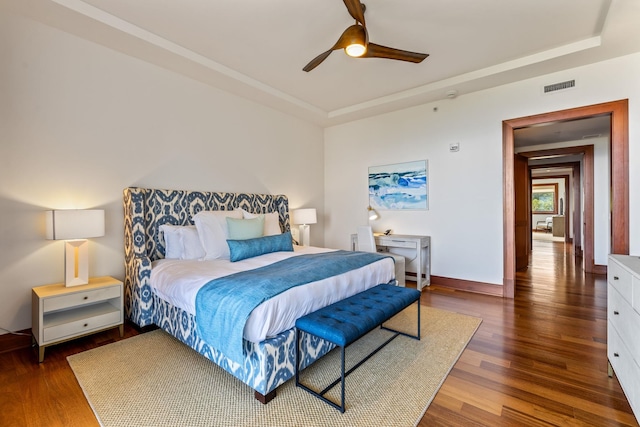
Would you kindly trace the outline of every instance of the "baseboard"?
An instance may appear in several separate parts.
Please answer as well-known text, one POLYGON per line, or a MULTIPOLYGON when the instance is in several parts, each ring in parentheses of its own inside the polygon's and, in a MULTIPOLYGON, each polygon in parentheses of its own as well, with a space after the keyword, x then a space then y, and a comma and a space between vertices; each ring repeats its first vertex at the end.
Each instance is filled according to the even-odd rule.
MULTIPOLYGON (((503 297, 504 287, 501 285, 458 279, 431 275, 431 285, 437 285, 446 288, 475 293, 503 297)), ((405 273, 415 281, 416 275, 415 273, 409 272, 405 273)))
POLYGON ((25 330, 17 331, 17 332, 28 335, 17 335, 9 333, 4 334, 0 336, 0 354, 16 350, 23 349, 31 347, 32 340, 31 333, 31 329, 27 329, 25 330))
POLYGON ((504 287, 501 285, 492 284, 481 282, 450 278, 431 275, 431 285, 436 284, 439 286, 457 290, 488 295, 503 297, 504 287))
POLYGON ((607 267, 606 265, 602 265, 594 264, 592 272, 592 274, 606 275, 607 273, 607 267))

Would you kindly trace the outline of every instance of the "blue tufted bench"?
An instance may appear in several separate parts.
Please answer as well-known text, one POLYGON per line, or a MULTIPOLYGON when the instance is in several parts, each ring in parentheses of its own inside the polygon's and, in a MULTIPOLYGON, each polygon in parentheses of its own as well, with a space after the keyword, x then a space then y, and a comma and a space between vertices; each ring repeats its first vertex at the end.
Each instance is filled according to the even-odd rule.
POLYGON ((414 289, 382 284, 330 305, 297 319, 296 324, 296 385, 304 389, 344 413, 345 409, 345 378, 352 372, 399 335, 403 335, 420 340, 420 291, 414 289), (341 376, 323 390, 318 392, 301 383, 299 379, 299 352, 301 331, 328 341, 341 348, 341 376), (378 326, 393 332, 391 337, 345 373, 345 348, 378 326), (382 324, 415 302, 418 302, 417 319, 417 332, 416 336, 384 327, 382 324), (340 405, 323 396, 339 382, 341 383, 341 401, 340 405))

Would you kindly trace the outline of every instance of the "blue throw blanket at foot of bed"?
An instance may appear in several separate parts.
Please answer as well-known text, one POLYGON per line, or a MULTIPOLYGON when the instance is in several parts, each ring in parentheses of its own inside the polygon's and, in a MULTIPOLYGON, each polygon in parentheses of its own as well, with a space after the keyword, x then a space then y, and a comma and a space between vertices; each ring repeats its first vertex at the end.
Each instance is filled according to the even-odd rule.
POLYGON ((251 312, 263 302, 291 288, 335 276, 380 260, 389 256, 373 253, 345 251, 335 251, 326 253, 299 255, 256 269, 237 273, 210 281, 200 289, 196 297, 196 320, 198 333, 204 341, 238 363, 243 362, 243 333, 246 322, 251 312))

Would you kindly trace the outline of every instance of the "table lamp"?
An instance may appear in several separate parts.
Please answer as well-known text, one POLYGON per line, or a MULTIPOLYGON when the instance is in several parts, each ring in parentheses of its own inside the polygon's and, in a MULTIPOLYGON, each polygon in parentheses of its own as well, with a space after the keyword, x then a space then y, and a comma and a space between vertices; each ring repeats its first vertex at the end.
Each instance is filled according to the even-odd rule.
POLYGON ((310 242, 309 228, 309 224, 313 224, 317 223, 317 217, 315 208, 307 208, 303 209, 298 209, 293 211, 293 224, 299 225, 300 237, 300 246, 309 246, 310 242))
POLYGON ((46 212, 46 238, 52 240, 65 240, 65 283, 67 287, 87 284, 89 276, 88 267, 88 238, 104 236, 105 232, 104 210, 53 210, 46 212))
POLYGON ((376 210, 369 205, 367 208, 368 218, 370 220, 377 220, 379 217, 379 215, 376 210))

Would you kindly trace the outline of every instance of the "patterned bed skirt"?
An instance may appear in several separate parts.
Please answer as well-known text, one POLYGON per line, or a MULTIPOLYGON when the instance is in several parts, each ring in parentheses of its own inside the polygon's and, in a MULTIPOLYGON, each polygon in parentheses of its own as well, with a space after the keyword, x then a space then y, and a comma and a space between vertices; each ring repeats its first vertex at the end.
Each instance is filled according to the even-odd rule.
MULTIPOLYGON (((259 393, 265 395, 272 391, 295 375, 295 328, 290 329, 274 337, 258 343, 244 340, 245 360, 241 363, 233 361, 217 350, 211 347, 198 336, 194 316, 160 298, 154 294, 154 313, 153 320, 155 324, 208 359, 212 361, 259 393)), ((301 355, 300 368, 303 369, 327 353, 336 346, 326 341, 303 333, 300 347, 301 355)))

